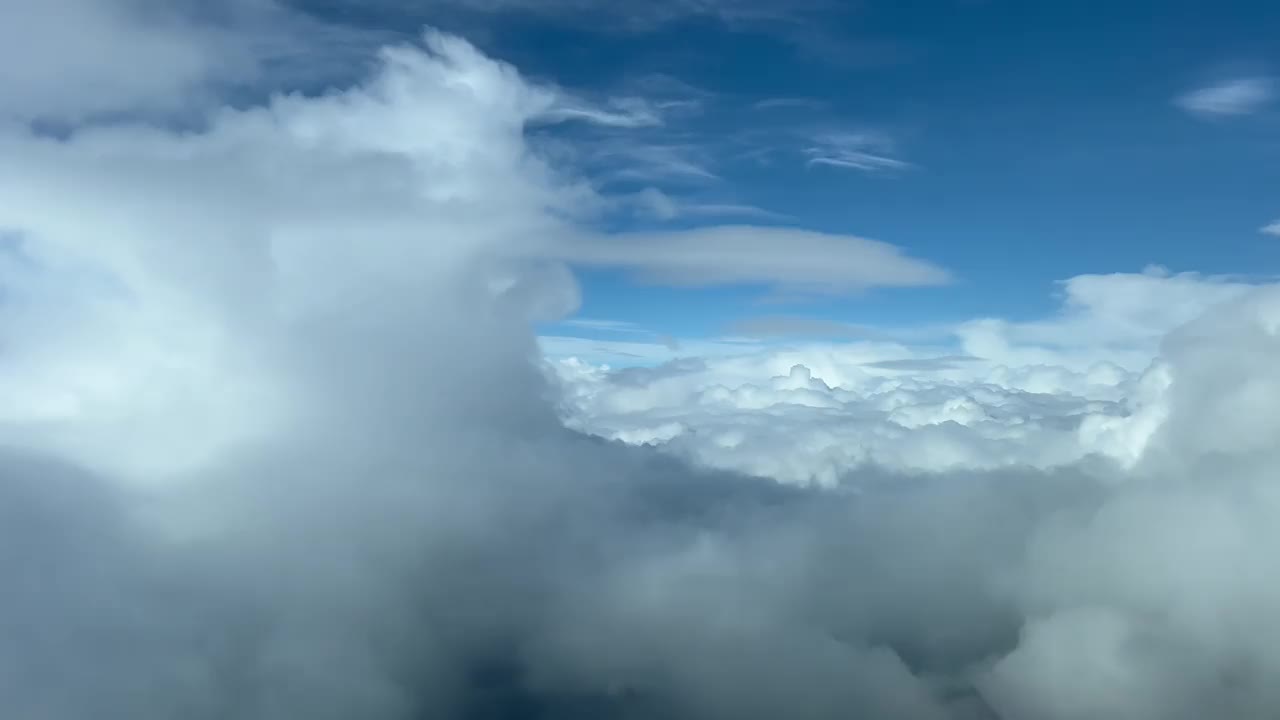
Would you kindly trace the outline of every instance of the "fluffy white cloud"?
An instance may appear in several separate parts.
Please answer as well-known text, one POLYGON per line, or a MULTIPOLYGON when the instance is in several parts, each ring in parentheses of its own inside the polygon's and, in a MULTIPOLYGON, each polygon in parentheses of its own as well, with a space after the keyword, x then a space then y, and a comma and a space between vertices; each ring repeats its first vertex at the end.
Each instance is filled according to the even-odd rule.
POLYGON ((770 477, 786 483, 836 486, 862 467, 877 465, 901 471, 946 471, 1017 466, 1051 467, 1073 463, 1097 449, 1082 434, 1082 424, 1093 417, 1118 418, 1126 413, 1120 401, 1135 376, 1120 370, 1076 373, 1060 368, 1011 369, 983 363, 900 369, 877 358, 900 357, 905 348, 846 345, 809 347, 606 372, 568 360, 556 365, 569 391, 568 419, 573 427, 634 444, 649 443, 703 465, 770 477), (1053 389, 1028 392, 1014 385, 1043 383, 1047 375, 1053 389))
MULTIPOLYGON (((1081 370, 1073 322, 1000 326, 1012 358, 1026 346, 1076 359, 1051 372, 1018 364, 993 381, 994 365, 970 360, 927 375, 901 362, 956 354, 883 341, 606 374, 582 364, 566 398, 543 380, 529 322, 569 311, 577 298, 570 275, 546 257, 586 258, 682 273, 708 273, 697 236, 658 241, 660 258, 615 248, 575 223, 598 199, 528 145, 524 130, 563 100, 455 38, 431 34, 424 45, 392 48, 362 85, 320 96, 283 95, 263 105, 213 112, 197 131, 133 123, 81 128, 57 140, 8 125, 0 137, 0 578, 0 714, 10 717, 405 719, 427 717, 911 718, 1272 717, 1280 703, 1270 679, 1280 668, 1276 623, 1280 498, 1274 490, 1278 317, 1276 289, 1245 290, 1167 337, 1140 383, 1128 369, 1081 370), (814 468, 814 454, 830 454, 829 489, 794 488, 572 433, 556 421, 556 402, 624 418, 666 416, 649 436, 677 443, 697 419, 714 442, 758 463, 776 449, 776 477, 814 468), (1081 414, 1111 421, 1097 436, 1144 439, 1129 463, 1075 462, 1082 441, 1066 421, 1081 414), (866 439, 852 451, 822 434, 866 439), (901 474, 926 458, 939 473, 901 474), (880 463, 848 471, 858 451, 880 463)), ((1132 277, 1099 294, 1081 285, 1085 306, 1126 316, 1103 341, 1137 353, 1120 335, 1137 318, 1178 319, 1129 298, 1132 277)), ((802 260, 766 273, 759 258, 712 279, 836 284, 802 260)), ((884 247, 850 244, 912 277, 922 269, 884 247)), ((1216 302, 1219 280, 1159 278, 1216 302)), ((848 244, 823 235, 812 249, 848 244)))
POLYGON ((1178 105, 1189 112, 1211 116, 1236 116, 1254 113, 1274 98, 1274 80, 1268 77, 1241 77, 1187 92, 1176 99, 1178 105))
POLYGON ((1140 274, 1082 275, 1063 282, 1062 309, 1053 317, 1034 322, 1012 323, 997 319, 983 319, 966 324, 957 331, 966 353, 1014 366, 1059 364, 1078 371, 1102 361, 1112 362, 1131 370, 1139 370, 1150 360, 1160 339, 1169 331, 1199 316, 1210 306, 1240 297, 1255 286, 1232 278, 1204 277, 1195 273, 1170 274, 1165 268, 1152 266, 1140 274))
MULTIPOLYGON (((760 345, 703 345, 652 353, 636 352, 637 359, 691 358, 657 367, 606 371, 579 363, 572 343, 544 338, 544 349, 563 358, 557 367, 570 390, 570 422, 582 430, 633 443, 651 443, 706 465, 771 477, 789 483, 834 485, 854 470, 872 463, 905 471, 942 471, 1013 466, 1056 467, 1101 454, 1128 466, 1138 461, 1166 414, 1165 395, 1170 385, 1168 367, 1157 359, 1161 339, 1211 308, 1247 296, 1256 286, 1232 280, 1151 269, 1143 273, 1076 277, 1065 281, 1062 310, 1046 320, 1017 323, 988 319, 963 323, 951 330, 964 354, 942 347, 883 339, 777 348, 760 345)), ((889 330, 862 334, 892 336, 889 330)))

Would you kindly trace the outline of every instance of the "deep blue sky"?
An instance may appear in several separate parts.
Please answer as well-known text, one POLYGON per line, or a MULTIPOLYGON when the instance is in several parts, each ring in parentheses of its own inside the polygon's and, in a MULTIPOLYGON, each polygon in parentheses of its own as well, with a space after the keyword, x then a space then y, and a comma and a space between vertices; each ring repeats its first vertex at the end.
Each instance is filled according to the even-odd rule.
MULTIPOLYGON (((530 76, 597 100, 627 96, 665 105, 660 128, 562 130, 566 139, 602 149, 583 163, 606 191, 624 196, 651 187, 678 203, 754 206, 777 217, 718 216, 713 210, 670 219, 623 211, 605 221, 618 228, 734 222, 776 223, 882 239, 952 270, 958 279, 951 287, 873 291, 867 295, 789 305, 785 311, 861 323, 899 325, 989 315, 1020 318, 1052 308, 1054 282, 1081 273, 1135 272, 1152 263, 1178 271, 1265 274, 1280 271, 1280 239, 1258 231, 1280 217, 1280 105, 1268 98, 1272 74, 1280 70, 1280 2, 1188 1, 877 0, 797 3, 733 2, 586 3, 579 0, 465 0, 415 4, 392 0, 298 2, 324 18, 410 37, 425 22, 456 32, 530 76), (814 139, 835 134, 875 137, 865 151, 908 166, 865 171, 808 163, 814 139), (716 177, 696 179, 678 175, 618 178, 617 147, 641 153, 670 148, 716 177), (1266 89, 1261 96, 1213 111, 1196 111, 1179 97, 1241 81, 1266 89)), ((680 290, 639 286, 614 273, 583 271, 584 316, 632 322, 676 337, 716 335, 741 317, 778 311, 755 302, 765 295, 759 288, 680 290)))

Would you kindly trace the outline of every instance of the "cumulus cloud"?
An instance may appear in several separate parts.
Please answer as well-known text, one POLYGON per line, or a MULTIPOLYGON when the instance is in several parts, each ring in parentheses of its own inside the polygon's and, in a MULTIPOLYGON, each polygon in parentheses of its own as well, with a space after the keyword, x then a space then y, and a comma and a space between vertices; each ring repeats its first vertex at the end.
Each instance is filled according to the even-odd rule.
MULTIPOLYGON (((556 255, 704 276, 720 241, 698 234, 655 239, 661 260, 579 226, 592 192, 528 143, 524 132, 560 100, 457 38, 431 33, 424 42, 384 49, 377 71, 359 85, 321 95, 281 94, 261 104, 215 110, 197 130, 133 121, 78 128, 59 139, 6 125, 0 137, 0 546, 0 713, 13 718, 602 718, 1125 718, 1272 717, 1277 706, 1276 576, 1275 409, 1280 304, 1275 288, 1248 289, 1166 336, 1136 392, 1151 403, 1116 411, 1125 383, 1112 372, 1067 377, 1081 393, 1033 393, 1008 384, 884 388, 873 423, 897 433, 901 445, 854 472, 833 469, 828 489, 800 488, 570 431, 556 417, 574 403, 626 411, 688 405, 688 377, 710 372, 723 387, 697 390, 709 405, 727 406, 743 454, 763 451, 737 413, 751 407, 760 426, 801 408, 810 428, 840 427, 891 371, 866 364, 912 357, 910 347, 871 346, 859 354, 786 356, 754 361, 696 362, 615 374, 580 365, 594 380, 548 382, 529 323, 573 310, 578 292, 556 255), (1074 462, 1071 432, 1052 421, 1082 413, 1106 416, 1111 434, 1147 437, 1132 463, 1074 462), (958 457, 992 451, 1027 462, 951 464, 935 475, 911 473, 915 437, 939 439, 958 457), (1057 442, 1065 461, 1037 464, 1057 442), (980 434, 949 436, 984 421, 980 434)), ((868 259, 892 281, 939 277, 889 247, 813 234, 801 249, 835 252, 835 265, 868 259)), ((753 260, 713 280, 866 284, 870 275, 822 274, 801 260, 766 273, 759 246, 753 260)))
POLYGON ((565 361, 558 368, 568 391, 567 417, 570 424, 588 432, 634 444, 650 444, 701 465, 768 477, 787 484, 834 487, 868 467, 887 467, 899 471, 947 472, 1015 466, 1060 467, 1103 451, 1092 440, 1101 434, 1083 432, 1085 422, 1128 417, 1129 409, 1122 401, 1137 376, 1117 369, 1096 368, 1092 373, 1072 373, 1060 368, 1011 369, 978 359, 940 356, 900 357, 905 348, 867 343, 841 346, 813 346, 707 358, 697 363, 675 362, 664 366, 603 371, 565 361))
MULTIPOLYGON (((689 349, 703 354, 701 363, 673 362, 653 368, 604 372, 573 362, 561 364, 561 375, 572 390, 568 416, 575 427, 625 442, 653 444, 704 465, 771 477, 788 483, 833 485, 852 472, 870 465, 934 472, 1014 466, 1059 467, 1100 455, 1129 466, 1144 453, 1151 434, 1167 414, 1168 367, 1158 361, 1161 342, 1169 333, 1215 307, 1250 295, 1259 287, 1231 279, 1172 273, 1154 267, 1142 273, 1075 277, 1064 282, 1061 311, 1041 321, 1013 323, 995 319, 975 320, 928 333, 883 331, 855 333, 856 328, 815 320, 812 328, 786 317, 783 329, 836 338, 843 329, 847 340, 777 347, 759 344, 689 349)), ((557 346, 562 355, 574 348, 557 346)))
POLYGON ((1134 371, 1142 368, 1152 357, 1162 336, 1199 316, 1210 307, 1244 296, 1257 286, 1240 278, 1205 276, 1191 272, 1174 274, 1159 266, 1150 266, 1141 273, 1120 273, 1076 276, 1061 283, 1063 304, 1054 316, 1036 321, 1015 323, 989 317, 961 325, 957 330, 963 351, 976 356, 993 358, 1012 366, 1061 365, 1078 371, 1104 359, 1134 371))
POLYGON ((1263 234, 1280 237, 1280 221, 1276 221, 1263 227, 1259 231, 1263 234))
POLYGON ((1187 92, 1176 99, 1176 104, 1188 112, 1208 116, 1238 116, 1254 113, 1270 102, 1274 96, 1274 80, 1269 77, 1244 77, 1233 79, 1187 92))

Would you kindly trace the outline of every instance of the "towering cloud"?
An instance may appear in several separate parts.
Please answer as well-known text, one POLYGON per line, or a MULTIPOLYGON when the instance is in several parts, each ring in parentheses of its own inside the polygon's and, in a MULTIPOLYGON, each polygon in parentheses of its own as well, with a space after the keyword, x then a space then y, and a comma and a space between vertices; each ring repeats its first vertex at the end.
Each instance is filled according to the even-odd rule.
MULTIPOLYGON (((1277 562, 1275 467, 1278 299, 1275 289, 1252 290, 1165 338, 1149 404, 1107 419, 1118 434, 1159 409, 1150 441, 1128 466, 1102 459, 1037 468, 969 466, 922 474, 871 462, 838 474, 828 488, 798 488, 576 433, 559 423, 560 388, 543 374, 528 320, 572 310, 578 293, 560 259, 591 239, 578 220, 592 205, 591 189, 530 149, 524 124, 557 108, 558 97, 456 38, 429 33, 422 44, 387 48, 369 80, 339 93, 282 96, 244 109, 220 108, 194 127, 128 122, 82 126, 57 137, 12 124, 0 136, 0 579, 0 714, 15 718, 634 718, 1130 718, 1269 717, 1275 713, 1277 562)), ((906 283, 941 279, 938 271, 874 245, 906 283)), ((705 264, 673 245, 640 268, 673 273, 705 264)), ((797 370, 769 391, 823 397, 819 379, 797 370)))

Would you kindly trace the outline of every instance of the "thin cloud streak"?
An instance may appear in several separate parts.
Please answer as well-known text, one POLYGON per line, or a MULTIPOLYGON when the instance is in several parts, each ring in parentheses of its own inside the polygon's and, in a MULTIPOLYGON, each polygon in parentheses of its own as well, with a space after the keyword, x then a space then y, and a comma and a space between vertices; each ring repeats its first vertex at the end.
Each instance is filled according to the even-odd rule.
POLYGON ((1232 117, 1252 114, 1271 102, 1275 94, 1275 83, 1272 77, 1255 76, 1238 78, 1190 91, 1176 98, 1175 103, 1187 112, 1204 116, 1232 117))
POLYGON ((908 169, 911 165, 890 155, 893 148, 893 140, 881 133, 831 133, 817 136, 804 152, 808 157, 807 166, 826 166, 860 171, 870 173, 908 169))

